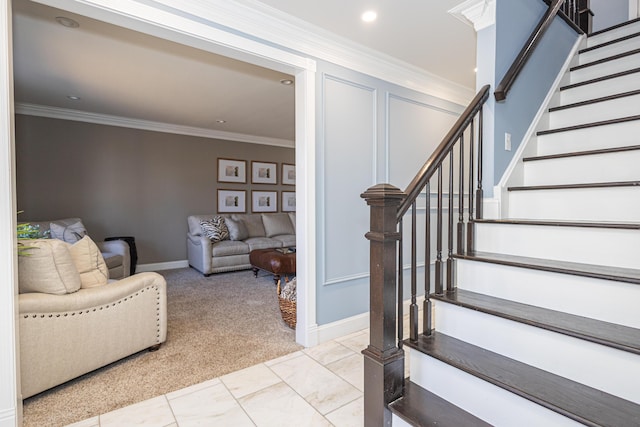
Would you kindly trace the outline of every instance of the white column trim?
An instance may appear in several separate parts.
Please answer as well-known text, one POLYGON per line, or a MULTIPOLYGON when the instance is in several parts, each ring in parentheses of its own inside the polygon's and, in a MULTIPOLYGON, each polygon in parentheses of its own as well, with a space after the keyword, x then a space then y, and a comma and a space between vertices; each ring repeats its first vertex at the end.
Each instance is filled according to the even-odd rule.
POLYGON ((316 314, 317 267, 316 258, 316 157, 315 120, 316 72, 308 69, 296 73, 295 103, 296 107, 296 148, 295 152, 297 173, 296 178, 296 201, 297 207, 296 222, 296 244, 298 253, 297 272, 298 281, 297 304, 304 309, 297 311, 296 342, 307 347, 312 347, 318 343, 316 314))
POLYGON ((5 59, 0 67, 0 349, 0 420, 0 427, 20 425, 22 405, 19 396, 19 367, 16 325, 17 284, 16 219, 14 129, 12 57, 12 22, 10 1, 3 1, 0 8, 0 54, 5 59))
POLYGON ((468 0, 449 10, 448 12, 461 21, 473 27, 476 31, 476 32, 495 24, 496 18, 496 0, 468 0))
POLYGON ((629 0, 629 20, 632 20, 637 18, 640 17, 640 0, 629 0))

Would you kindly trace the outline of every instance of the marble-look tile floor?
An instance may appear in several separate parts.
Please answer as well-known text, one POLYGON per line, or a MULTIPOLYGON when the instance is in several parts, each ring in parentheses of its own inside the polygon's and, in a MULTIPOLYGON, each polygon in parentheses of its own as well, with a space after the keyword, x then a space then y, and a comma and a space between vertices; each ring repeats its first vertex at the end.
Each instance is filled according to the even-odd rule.
POLYGON ((69 425, 75 427, 147 426, 155 427, 224 426, 279 426, 333 426, 342 427, 363 425, 363 393, 364 387, 362 350, 368 345, 369 333, 367 329, 300 351, 177 391, 69 425))

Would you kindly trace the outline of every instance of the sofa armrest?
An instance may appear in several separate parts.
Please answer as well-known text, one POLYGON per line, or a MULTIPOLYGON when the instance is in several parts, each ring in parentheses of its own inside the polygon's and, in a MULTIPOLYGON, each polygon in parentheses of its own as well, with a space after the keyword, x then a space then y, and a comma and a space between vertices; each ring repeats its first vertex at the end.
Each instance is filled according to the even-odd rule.
POLYGON ((37 293, 20 294, 18 298, 19 318, 22 398, 26 398, 142 350, 164 342, 167 334, 166 281, 160 274, 150 272, 137 274, 113 283, 93 288, 87 288, 68 295, 53 295, 37 293))
POLYGON ((195 268, 204 274, 210 274, 212 271, 212 243, 210 239, 204 236, 197 236, 187 232, 187 250, 189 265, 195 268))
POLYGON ((129 246, 127 242, 123 240, 112 240, 108 241, 96 242, 96 244, 102 253, 108 252, 117 254, 122 256, 123 260, 123 271, 124 277, 128 277, 130 274, 130 264, 131 266, 130 250, 129 246))

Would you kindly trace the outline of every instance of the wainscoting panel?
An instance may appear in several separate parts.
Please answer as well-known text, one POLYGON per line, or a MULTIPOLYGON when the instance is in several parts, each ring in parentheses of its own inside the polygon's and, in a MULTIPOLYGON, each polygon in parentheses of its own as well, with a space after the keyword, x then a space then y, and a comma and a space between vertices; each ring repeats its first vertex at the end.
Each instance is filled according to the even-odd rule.
POLYGON ((363 237, 369 226, 369 209, 360 195, 375 182, 376 134, 376 90, 371 88, 333 77, 325 74, 323 83, 324 89, 324 185, 323 200, 320 205, 324 204, 324 284, 335 284, 368 274, 369 268, 369 242, 363 237))
POLYGON ((416 173, 425 162, 455 122, 459 115, 458 111, 413 100, 388 93, 387 100, 387 182, 404 190, 411 181, 416 173))

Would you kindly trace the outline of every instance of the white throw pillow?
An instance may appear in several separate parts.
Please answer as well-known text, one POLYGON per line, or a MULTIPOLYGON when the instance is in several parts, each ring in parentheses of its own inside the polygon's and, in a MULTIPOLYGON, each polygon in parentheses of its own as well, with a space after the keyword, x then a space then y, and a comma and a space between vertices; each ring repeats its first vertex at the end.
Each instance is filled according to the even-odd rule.
POLYGON ((82 288, 90 288, 107 284, 108 280, 108 269, 101 253, 99 249, 89 236, 84 236, 81 240, 69 246, 69 250, 72 258, 80 277, 82 288))
POLYGON ((79 221, 75 223, 70 225, 63 225, 56 223, 51 223, 50 226, 51 238, 62 240, 68 243, 74 243, 78 241, 88 234, 82 222, 79 221))
POLYGON ((19 289, 20 293, 38 292, 59 295, 76 292, 81 288, 81 280, 70 252, 68 243, 55 239, 38 239, 36 240, 26 240, 22 243, 29 248, 24 255, 18 256, 18 267, 19 289))

